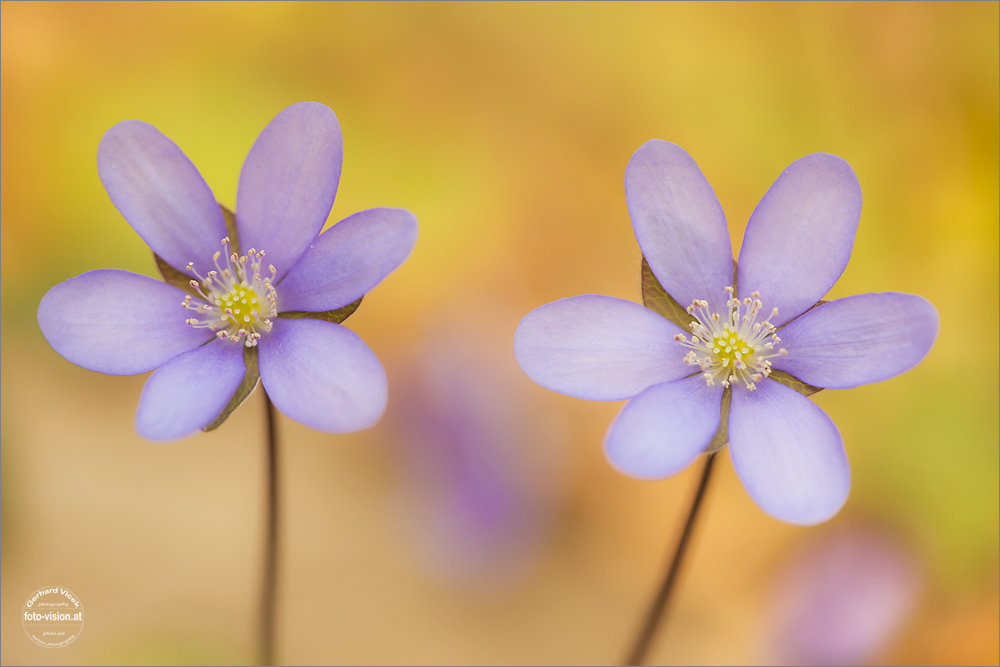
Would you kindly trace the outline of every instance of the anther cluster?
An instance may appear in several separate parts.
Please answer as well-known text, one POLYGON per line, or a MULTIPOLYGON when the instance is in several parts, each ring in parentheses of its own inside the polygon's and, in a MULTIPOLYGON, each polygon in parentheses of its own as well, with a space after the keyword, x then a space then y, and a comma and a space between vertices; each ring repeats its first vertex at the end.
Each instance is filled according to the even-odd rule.
POLYGON ((733 286, 727 286, 725 290, 729 297, 726 303, 729 313, 724 319, 719 313, 710 313, 706 300, 694 300, 686 311, 696 319, 690 323, 692 334, 691 340, 679 333, 674 338, 690 350, 684 360, 686 364, 699 366, 708 386, 719 383, 728 388, 734 380, 744 383, 748 390, 755 390, 755 383, 771 375, 771 358, 788 354, 783 348, 773 351, 780 340, 770 319, 779 315, 775 307, 767 319, 758 322, 757 317, 763 305, 758 291, 741 300, 735 297, 733 286))
POLYGON ((200 316, 187 319, 186 323, 195 328, 207 328, 217 332, 216 336, 221 339, 244 343, 246 347, 256 346, 262 332, 270 331, 272 326, 271 318, 277 316, 276 293, 273 283, 277 272, 274 266, 269 266, 270 276, 261 278, 261 269, 264 251, 251 248, 246 255, 240 256, 229 250, 230 239, 226 236, 221 242, 226 254, 226 266, 220 266, 219 260, 223 253, 217 251, 213 256, 214 270, 209 271, 204 277, 196 272, 193 261, 187 265, 187 270, 191 271, 199 278, 189 282, 205 302, 197 303, 189 294, 181 305, 186 309, 196 311, 200 316))

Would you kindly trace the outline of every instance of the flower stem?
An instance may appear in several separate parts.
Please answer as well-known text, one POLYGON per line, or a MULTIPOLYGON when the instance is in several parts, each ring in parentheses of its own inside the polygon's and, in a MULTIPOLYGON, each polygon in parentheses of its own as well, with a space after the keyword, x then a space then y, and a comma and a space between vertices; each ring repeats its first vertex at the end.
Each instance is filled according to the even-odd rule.
POLYGON ((267 494, 268 502, 265 539, 264 569, 263 574, 260 625, 260 647, 261 665, 274 665, 273 652, 275 617, 275 604, 277 549, 278 487, 276 421, 275 409, 265 390, 264 393, 268 436, 267 457, 267 494))
POLYGON ((713 452, 707 456, 699 484, 694 497, 688 517, 664 581, 650 608, 643 626, 625 663, 627 665, 641 665, 645 658, 657 628, 662 619, 674 585, 676 578, 706 490, 717 452, 713 452))

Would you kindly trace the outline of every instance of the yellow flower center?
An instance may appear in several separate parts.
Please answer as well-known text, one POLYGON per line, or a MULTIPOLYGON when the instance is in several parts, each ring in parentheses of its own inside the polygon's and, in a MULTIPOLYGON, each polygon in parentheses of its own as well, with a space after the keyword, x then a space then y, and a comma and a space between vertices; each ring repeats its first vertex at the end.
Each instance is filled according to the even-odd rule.
POLYGON ((778 315, 777 307, 773 309, 769 318, 757 323, 757 317, 763 305, 756 291, 742 300, 736 299, 732 285, 724 288, 729 298, 726 303, 727 310, 724 314, 708 312, 709 304, 707 300, 694 300, 686 311, 695 318, 690 325, 692 336, 689 340, 684 334, 677 334, 674 339, 690 350, 684 357, 684 363, 699 366, 707 384, 711 386, 718 382, 728 388, 734 380, 744 384, 749 391, 755 389, 755 383, 769 376, 771 372, 771 358, 787 354, 783 348, 772 350, 781 341, 769 319, 778 315))
POLYGON ((726 325, 722 334, 713 337, 713 344, 712 351, 724 368, 730 365, 737 359, 745 361, 754 354, 755 349, 738 334, 726 325))
POLYGON ((188 263, 187 268, 199 278, 189 282, 204 302, 200 303, 193 301, 190 295, 186 296, 182 306, 197 313, 198 317, 187 318, 186 323, 194 328, 207 328, 215 331, 218 338, 242 343, 248 347, 253 347, 261 337, 261 332, 269 332, 272 327, 271 319, 277 315, 276 292, 273 285, 277 269, 269 265, 270 277, 261 277, 262 261, 265 253, 251 248, 244 257, 230 252, 228 236, 222 240, 223 249, 227 251, 225 265, 218 264, 222 252, 216 252, 212 259, 215 268, 203 276, 194 268, 194 262, 188 263))
POLYGON ((254 290, 248 287, 236 286, 227 294, 219 298, 219 306, 228 317, 229 321, 241 327, 249 326, 251 322, 257 322, 260 308, 258 296, 254 290))

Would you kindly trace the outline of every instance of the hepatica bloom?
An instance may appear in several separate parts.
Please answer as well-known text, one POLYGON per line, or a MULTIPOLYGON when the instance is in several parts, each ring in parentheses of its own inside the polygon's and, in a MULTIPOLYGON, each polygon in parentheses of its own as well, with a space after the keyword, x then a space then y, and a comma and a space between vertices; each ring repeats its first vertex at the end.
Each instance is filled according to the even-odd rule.
POLYGON ((781 565, 762 633, 766 652, 764 665, 855 665, 876 664, 899 633, 914 610, 923 586, 922 566, 904 545, 873 526, 842 524, 820 536, 781 565))
POLYGON ((922 297, 899 293, 874 293, 821 302, 846 267, 853 245, 862 205, 860 185, 851 167, 842 158, 817 152, 795 161, 781 174, 752 213, 735 266, 724 214, 713 190, 692 158, 676 144, 652 139, 635 152, 624 174, 628 209, 643 256, 643 305, 609 296, 581 295, 542 306, 521 319, 513 344, 519 365, 534 381, 554 391, 589 400, 629 400, 611 426, 604 442, 610 463, 626 474, 645 479, 666 478, 684 469, 701 454, 729 444, 732 463, 747 492, 764 511, 786 522, 809 525, 825 521, 840 510, 850 491, 850 470, 841 435, 832 420, 806 396, 822 388, 844 389, 888 379, 915 367, 930 350, 939 328, 936 309, 922 297))
POLYGON ((247 397, 260 380, 277 408, 291 418, 320 431, 345 432, 368 428, 380 418, 387 401, 386 375, 376 356, 356 334, 339 324, 355 309, 363 296, 406 259, 416 241, 417 221, 403 209, 378 208, 357 212, 320 234, 334 201, 342 164, 342 136, 336 115, 322 103, 304 102, 289 106, 270 122, 252 146, 240 173, 235 216, 221 207, 196 168, 173 142, 148 123, 132 119, 113 126, 101 140, 97 156, 99 175, 113 203, 154 253, 165 282, 126 271, 110 269, 91 271, 53 287, 39 304, 38 321, 47 341, 66 359, 90 370, 127 376, 157 369, 143 388, 136 417, 136 430, 150 440, 171 440, 217 426, 247 397))
POLYGON ((398 489, 403 521, 428 569, 447 582, 501 590, 525 575, 539 554, 553 511, 553 488, 559 485, 561 466, 561 434, 557 426, 538 419, 535 407, 518 388, 521 374, 491 348, 489 332, 452 323, 430 337, 410 372, 406 374, 391 418, 398 430, 393 440, 403 474, 398 489))

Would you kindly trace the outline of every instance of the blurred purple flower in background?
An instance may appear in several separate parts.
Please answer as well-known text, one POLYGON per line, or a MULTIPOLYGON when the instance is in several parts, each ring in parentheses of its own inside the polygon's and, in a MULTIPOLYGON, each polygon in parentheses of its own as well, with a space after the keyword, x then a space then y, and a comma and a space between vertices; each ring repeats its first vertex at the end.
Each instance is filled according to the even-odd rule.
POLYGON ((800 665, 849 665, 868 664, 879 659, 900 631, 914 609, 922 588, 922 570, 910 552, 889 536, 872 527, 847 525, 838 527, 816 539, 792 558, 779 575, 768 619, 766 657, 769 664, 800 665))
POLYGON ((157 369, 144 386, 136 417, 137 432, 150 440, 173 440, 220 423, 253 390, 259 377, 277 409, 293 419, 323 432, 346 432, 371 427, 383 413, 387 396, 386 375, 377 357, 355 333, 338 324, 357 307, 357 301, 405 260, 417 240, 417 221, 409 211, 381 207, 356 213, 320 234, 335 199, 342 164, 342 136, 335 113, 317 102, 301 102, 286 108, 266 126, 251 149, 240 172, 235 220, 230 220, 193 164, 172 141, 147 122, 132 120, 117 123, 101 140, 97 156, 99 175, 114 205, 154 252, 166 282, 116 269, 90 271, 53 287, 40 302, 37 320, 47 340, 62 357, 89 370, 127 376, 157 369))
POLYGON ((735 273, 726 219, 717 197, 693 159, 679 145, 652 139, 633 154, 625 173, 626 200, 636 237, 663 298, 673 309, 670 319, 633 302, 608 296, 584 295, 555 301, 524 316, 515 334, 514 347, 518 363, 527 375, 546 388, 579 398, 604 401, 630 399, 607 432, 604 449, 613 465, 626 474, 645 479, 665 478, 683 470, 708 448, 730 443, 733 466, 749 494, 764 511, 781 520, 808 525, 826 521, 842 507, 850 490, 850 468, 839 431, 824 411, 803 395, 822 388, 843 389, 889 379, 916 366, 930 350, 938 330, 937 310, 921 296, 875 292, 818 304, 844 271, 852 250, 862 204, 860 185, 848 162, 831 154, 815 153, 793 162, 769 189, 750 217, 735 273))
POLYGON ((437 577, 454 584, 489 589, 508 585, 525 573, 540 552, 554 513, 564 460, 564 433, 557 422, 535 410, 517 384, 515 364, 507 364, 491 347, 506 348, 506 342, 490 347, 491 332, 477 331, 465 324, 434 333, 396 385, 387 421, 394 427, 394 453, 400 465, 399 506, 409 539, 413 540, 425 566, 437 577))

